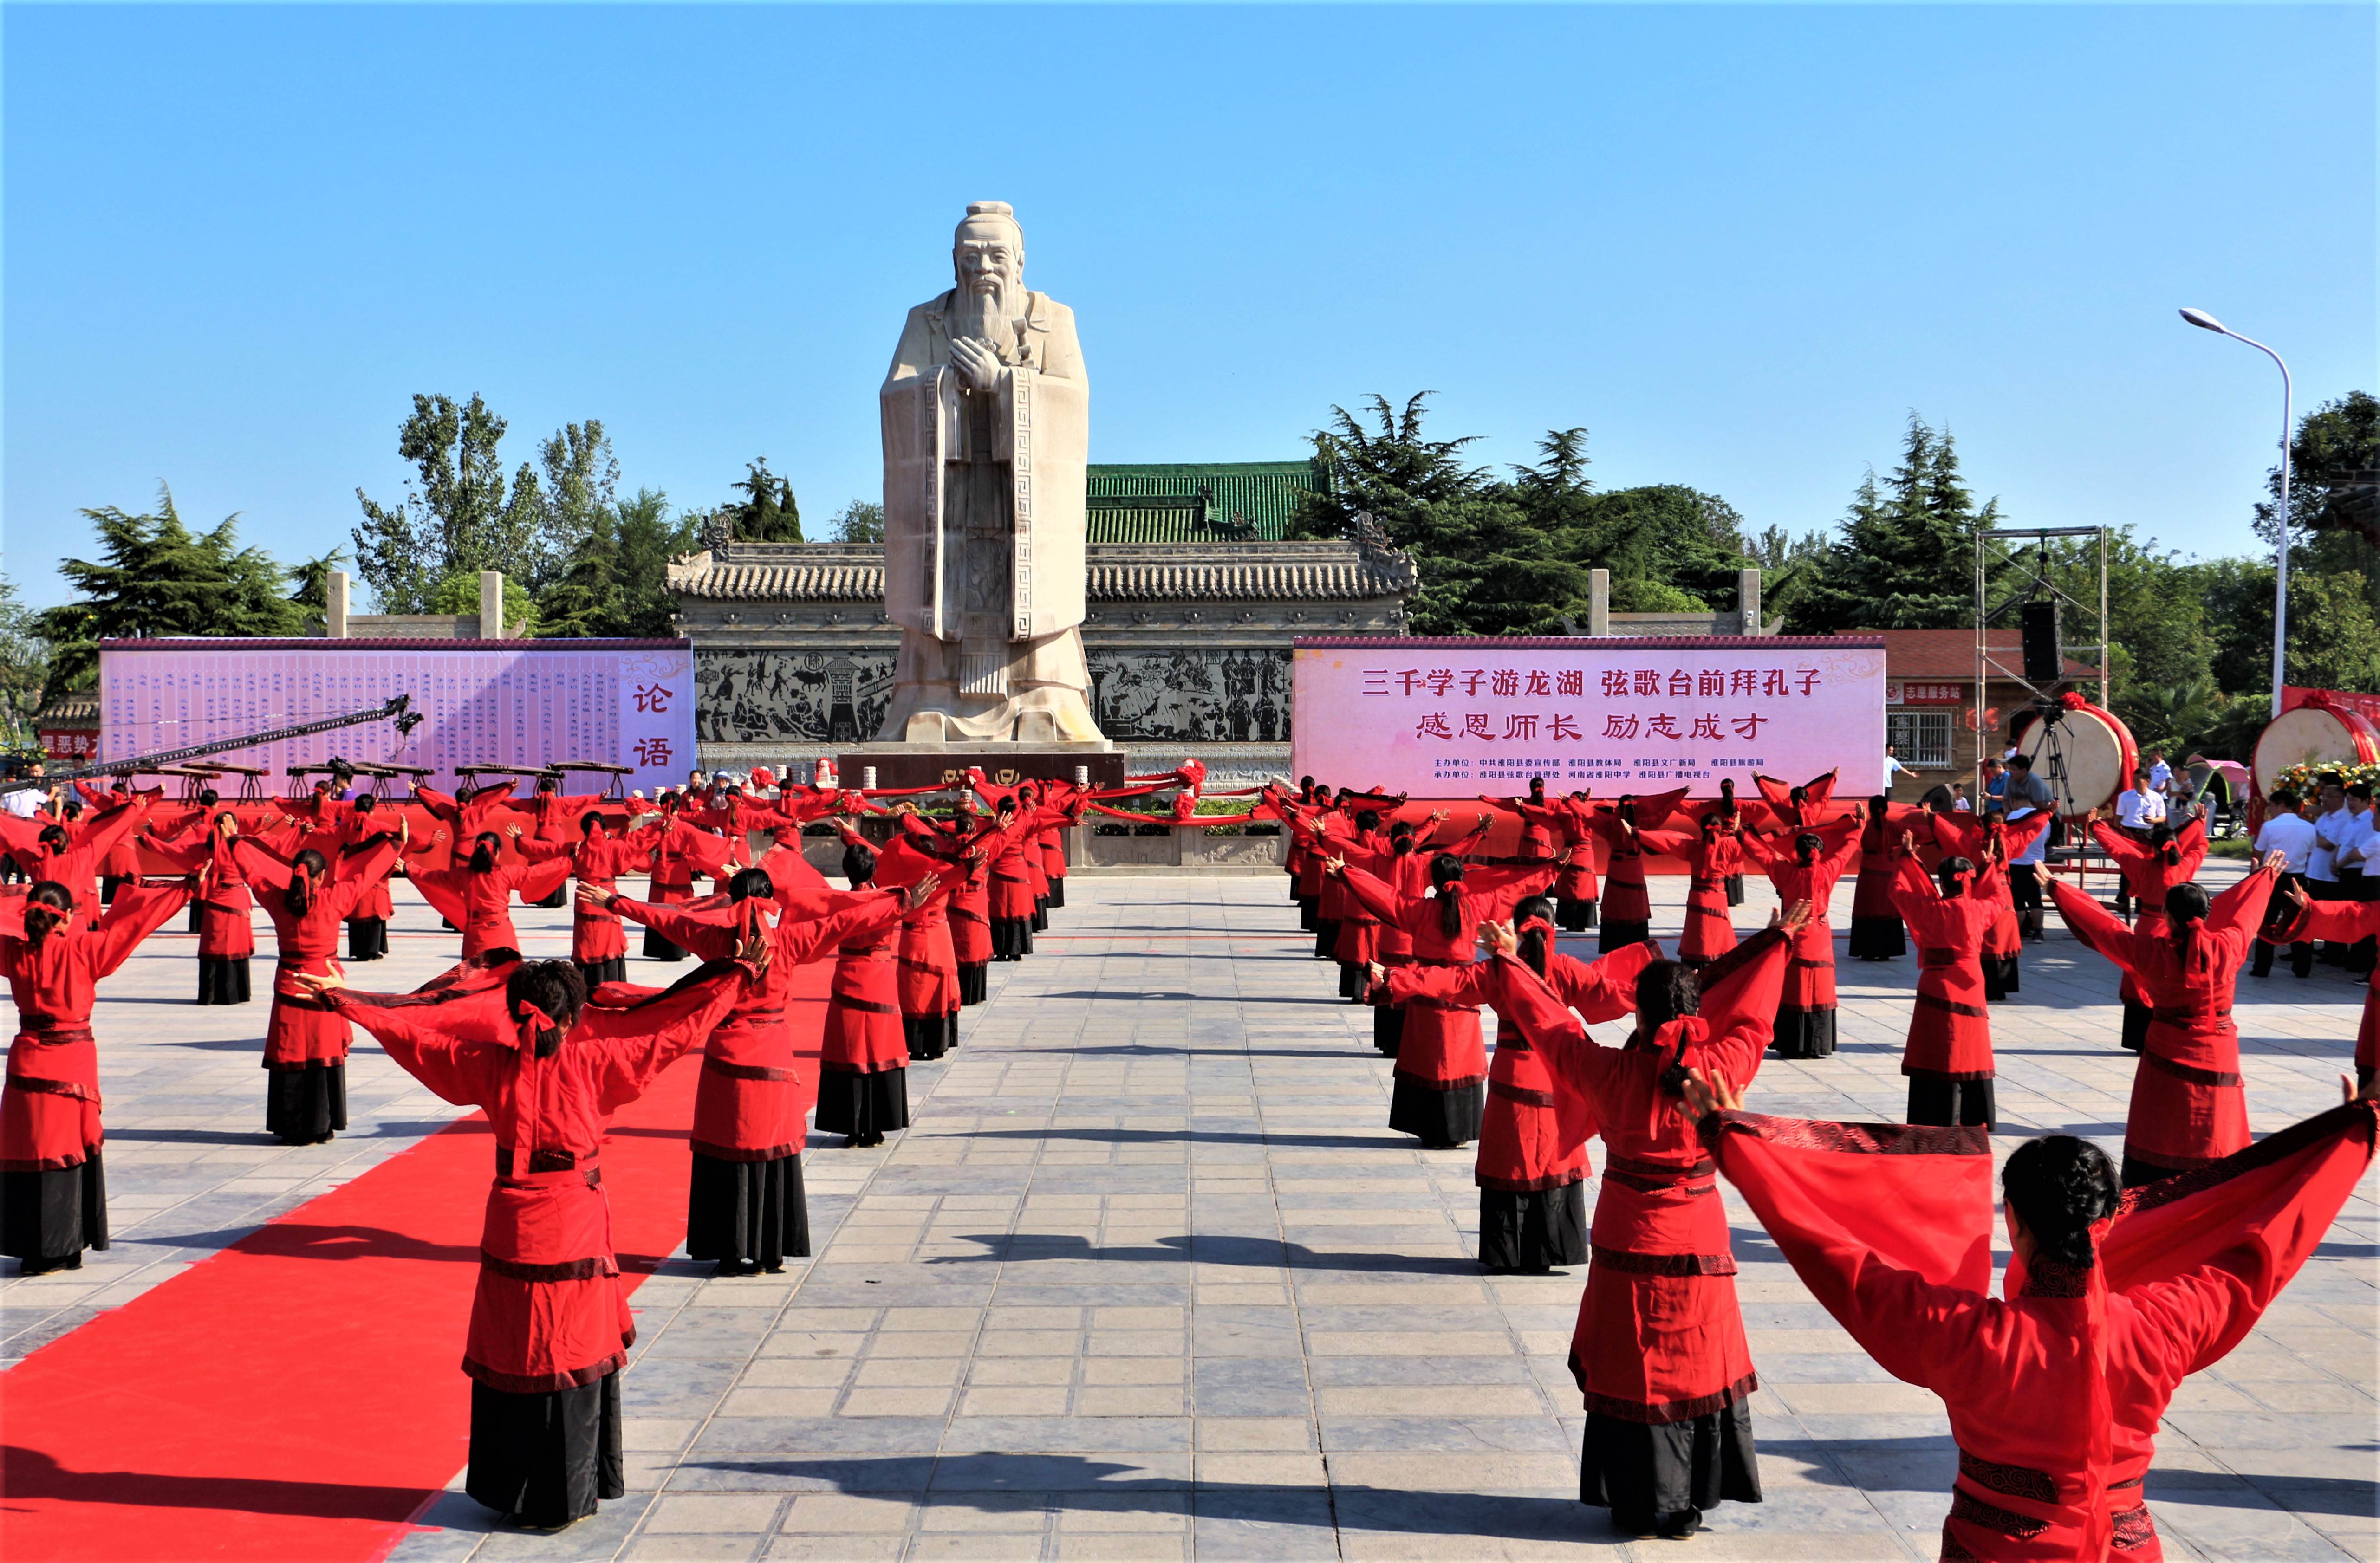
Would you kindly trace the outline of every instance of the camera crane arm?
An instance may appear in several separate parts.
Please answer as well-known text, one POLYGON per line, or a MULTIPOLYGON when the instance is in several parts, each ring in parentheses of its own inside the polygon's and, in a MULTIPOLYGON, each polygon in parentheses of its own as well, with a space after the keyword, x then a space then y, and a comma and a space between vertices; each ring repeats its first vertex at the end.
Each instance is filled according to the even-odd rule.
POLYGON ((383 705, 343 715, 208 743, 97 764, 71 771, 0 782, 0 794, 37 788, 46 790, 59 784, 105 776, 125 776, 148 772, 208 756, 384 720, 393 721, 400 735, 408 734, 423 719, 422 713, 409 711, 410 695, 397 694, 383 705))

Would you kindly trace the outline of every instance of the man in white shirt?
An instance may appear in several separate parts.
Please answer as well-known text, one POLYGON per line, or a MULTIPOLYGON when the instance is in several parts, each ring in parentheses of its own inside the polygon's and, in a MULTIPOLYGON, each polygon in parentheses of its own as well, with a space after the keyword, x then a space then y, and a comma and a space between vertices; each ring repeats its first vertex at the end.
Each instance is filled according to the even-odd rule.
MULTIPOLYGON (((2301 802, 2292 790, 2279 789, 2269 801, 2269 812, 2254 841, 2257 856, 2275 851, 2284 853, 2286 863, 2277 892, 2289 885, 2304 883, 2306 869, 2316 842, 2314 825, 2302 817, 2301 802)), ((2314 951, 2313 944, 2301 941, 2290 945, 2289 957, 2292 973, 2301 978, 2311 975, 2314 951)), ((2268 978, 2275 947, 2258 939, 2252 957, 2251 975, 2268 978)))
MULTIPOLYGON (((2305 889, 2312 900, 2333 901, 2346 899, 2335 861, 2336 851, 2350 823, 2342 776, 2335 772, 2324 772, 2319 779, 2318 801, 2312 820, 2316 831, 2316 842, 2309 855, 2305 889)), ((2343 964, 2347 947, 2325 942, 2318 957, 2326 965, 2343 964)))
MULTIPOLYGON (((30 787, 0 795, 0 807, 15 818, 30 819, 37 814, 47 800, 47 789, 40 787, 30 787)), ((0 855, 0 883, 14 883, 25 878, 25 872, 12 856, 0 855)), ((24 775, 36 780, 43 776, 43 765, 35 760, 27 767, 24 775)))
MULTIPOLYGON (((2166 801, 2162 794, 2155 789, 2152 772, 2144 768, 2134 771, 2131 787, 2119 794, 2115 805, 2118 827, 2135 840, 2145 841, 2152 827, 2167 818, 2166 801)), ((2128 882, 2119 877, 2115 904, 2119 915, 2130 915, 2131 900, 2128 882)))
POLYGON ((2169 791, 2173 779, 2173 772, 2161 749, 2152 749, 2148 755, 2147 774, 2150 786, 2161 795, 2169 791))
MULTIPOLYGON (((2341 899, 2365 903, 2380 895, 2380 816, 2375 816, 2369 783, 2357 782, 2343 790, 2348 820, 2334 837, 2333 866, 2338 878, 2341 899)), ((2346 968, 2359 975, 2372 972, 2375 960, 2375 939, 2367 938, 2350 948, 2345 960, 2346 968)))

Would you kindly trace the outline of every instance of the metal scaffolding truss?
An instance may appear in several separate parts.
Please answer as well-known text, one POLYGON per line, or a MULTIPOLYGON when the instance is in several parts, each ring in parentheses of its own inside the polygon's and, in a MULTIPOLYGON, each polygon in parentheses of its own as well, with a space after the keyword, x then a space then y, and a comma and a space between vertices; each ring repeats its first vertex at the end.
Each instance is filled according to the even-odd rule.
POLYGON ((2005 615, 2022 602, 2044 593, 2092 616, 2098 641, 2098 705, 2106 709, 2110 696, 2110 647, 2108 637, 2108 562, 2110 529, 2105 526, 2072 527, 2006 528, 1977 532, 1975 539, 1975 677, 1971 718, 1976 736, 1975 797, 1983 797, 1982 763, 1991 750, 1985 739, 1986 715, 1985 696, 1989 677, 1999 676, 2017 682, 2045 703, 2054 698, 2054 691, 2036 685, 2024 676, 2021 648, 2013 669, 1998 660, 1987 643, 1994 619, 2005 615), (2051 577, 2047 539, 2057 538, 2095 538, 2098 541, 2096 606, 2070 594, 2051 577), (2026 568, 2022 545, 2030 540, 2038 550, 2032 575, 2022 587, 1994 604, 1988 572, 1995 563, 2026 568))

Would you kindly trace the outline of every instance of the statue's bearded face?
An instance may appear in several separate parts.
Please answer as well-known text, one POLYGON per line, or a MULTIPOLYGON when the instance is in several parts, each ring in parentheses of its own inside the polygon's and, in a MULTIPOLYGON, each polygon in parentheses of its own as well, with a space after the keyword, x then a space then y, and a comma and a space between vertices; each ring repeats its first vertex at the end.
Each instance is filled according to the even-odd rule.
POLYGON ((1021 237, 1011 224, 995 220, 972 219, 961 225, 954 241, 953 260, 956 281, 962 298, 974 302, 1003 303, 1021 293, 1023 253, 1021 237))

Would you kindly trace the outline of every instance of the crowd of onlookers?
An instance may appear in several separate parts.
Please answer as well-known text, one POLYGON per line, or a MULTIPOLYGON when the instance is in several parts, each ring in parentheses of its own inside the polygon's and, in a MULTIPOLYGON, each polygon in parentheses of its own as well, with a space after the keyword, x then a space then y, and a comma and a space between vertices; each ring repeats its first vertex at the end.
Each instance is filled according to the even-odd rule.
MULTIPOLYGON (((2302 884, 2306 894, 2315 901, 2369 902, 2380 898, 2380 818, 2374 815, 2370 783, 2350 782, 2338 771, 2318 774, 2313 796, 2301 796, 2292 789, 2279 787, 2266 802, 2265 818, 2254 842, 2258 853, 2279 852, 2285 855, 2284 883, 2302 884)), ((2316 959, 2358 974, 2371 974, 2375 964, 2375 940, 2368 938, 2353 945, 2325 944, 2318 952, 2306 942, 2290 946, 2291 967, 2297 976, 2308 976, 2316 959)), ((2252 971, 2258 976, 2269 975, 2273 947, 2259 940, 2252 971)))

